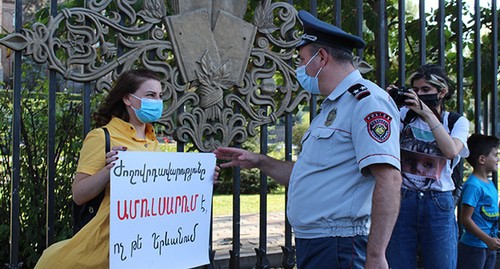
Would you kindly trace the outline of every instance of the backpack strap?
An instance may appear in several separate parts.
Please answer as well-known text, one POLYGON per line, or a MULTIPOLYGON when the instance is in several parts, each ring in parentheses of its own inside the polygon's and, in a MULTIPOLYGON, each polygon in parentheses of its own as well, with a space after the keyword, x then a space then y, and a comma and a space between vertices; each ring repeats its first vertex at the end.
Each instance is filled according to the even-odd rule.
MULTIPOLYGON (((462 191, 463 179, 463 161, 461 157, 460 160, 458 164, 453 168, 451 176, 455 188, 453 192, 453 197, 455 202, 455 206, 457 206, 460 202, 461 195, 462 191)), ((452 129, 453 129, 455 124, 461 116, 459 113, 455 112, 449 112, 448 119, 448 128, 451 134, 452 129)), ((452 164, 452 162, 450 162, 450 167, 452 164)))
POLYGON ((461 116, 459 113, 455 112, 449 112, 448 119, 448 129, 449 129, 451 133, 451 131, 453 128, 455 124, 461 116))
POLYGON ((110 150, 110 135, 108 130, 106 129, 108 128, 102 127, 103 131, 104 131, 105 139, 105 153, 108 153, 110 150))
MULTIPOLYGON (((105 194, 105 190, 103 190, 95 197, 82 205, 77 205, 73 200, 73 234, 75 234, 84 226, 96 215, 105 194)), ((105 153, 110 152, 110 136, 109 131, 104 126, 103 128, 105 139, 105 153)))
POLYGON ((409 109, 406 114, 403 120, 402 118, 401 120, 403 124, 403 128, 400 130, 403 131, 406 127, 407 125, 415 120, 418 116, 413 110, 409 109))

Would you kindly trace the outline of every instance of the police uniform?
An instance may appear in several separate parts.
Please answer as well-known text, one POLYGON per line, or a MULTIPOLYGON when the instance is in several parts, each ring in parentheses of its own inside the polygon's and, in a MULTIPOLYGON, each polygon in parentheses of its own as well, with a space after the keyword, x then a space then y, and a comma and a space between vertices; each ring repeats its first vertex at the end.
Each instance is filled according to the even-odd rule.
POLYGON ((399 169, 400 165, 399 130, 399 111, 386 92, 371 82, 362 78, 358 70, 349 74, 322 103, 320 112, 314 119, 302 139, 302 150, 292 171, 288 193, 288 216, 297 238, 313 238, 333 236, 351 236, 368 234, 374 178, 365 168, 373 164, 387 163, 399 169), (357 96, 361 95, 360 100, 347 89, 357 84, 362 85, 357 96))
MULTIPOLYGON (((375 182, 374 176, 369 172, 368 167, 373 164, 389 164, 400 170, 399 127, 399 111, 389 95, 382 89, 370 81, 363 79, 359 71, 355 70, 345 77, 341 82, 321 104, 321 111, 314 119, 302 139, 302 150, 294 167, 289 181, 287 212, 289 220, 293 228, 296 239, 315 239, 339 237, 367 236, 369 231, 372 198, 375 182)), ((303 23, 305 33, 299 46, 313 42, 341 48, 351 52, 353 48, 364 48, 364 40, 346 33, 334 26, 321 21, 305 11, 299 11, 299 17, 303 23)), ((313 263, 317 266, 325 266, 325 264, 313 263)), ((308 268, 315 266, 307 263, 308 268)), ((298 252, 298 264, 300 265, 298 252)))

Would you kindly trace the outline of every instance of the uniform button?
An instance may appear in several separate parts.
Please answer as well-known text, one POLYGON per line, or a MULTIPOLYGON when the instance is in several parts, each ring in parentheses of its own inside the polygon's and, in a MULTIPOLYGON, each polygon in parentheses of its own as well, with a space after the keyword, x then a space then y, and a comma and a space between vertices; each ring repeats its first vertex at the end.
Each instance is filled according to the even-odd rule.
POLYGON ((422 197, 424 196, 424 193, 423 192, 419 192, 419 196, 422 197))

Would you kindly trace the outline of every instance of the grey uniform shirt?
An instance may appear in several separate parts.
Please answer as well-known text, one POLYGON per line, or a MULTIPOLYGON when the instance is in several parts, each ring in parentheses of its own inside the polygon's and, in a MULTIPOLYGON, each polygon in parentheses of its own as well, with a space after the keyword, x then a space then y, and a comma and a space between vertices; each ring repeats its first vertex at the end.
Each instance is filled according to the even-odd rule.
POLYGON ((297 238, 317 238, 321 237, 367 235, 370 225, 371 203, 375 180, 367 168, 369 165, 387 163, 400 170, 399 125, 400 121, 398 109, 385 91, 370 81, 363 79, 359 71, 355 70, 344 79, 324 101, 321 106, 321 111, 314 119, 302 139, 302 150, 294 166, 289 183, 287 214, 297 238), (352 86, 359 83, 367 87, 364 91, 352 93, 347 90, 352 86))

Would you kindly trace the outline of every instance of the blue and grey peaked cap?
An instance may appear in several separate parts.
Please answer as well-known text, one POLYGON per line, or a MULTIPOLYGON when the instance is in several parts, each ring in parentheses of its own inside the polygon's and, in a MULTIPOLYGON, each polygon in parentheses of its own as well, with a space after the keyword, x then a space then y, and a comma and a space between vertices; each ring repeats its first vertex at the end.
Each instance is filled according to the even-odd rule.
POLYGON ((318 19, 308 12, 301 9, 298 13, 298 18, 302 21, 304 33, 301 38, 302 39, 297 46, 297 48, 313 42, 325 45, 342 48, 350 52, 354 49, 361 49, 365 47, 365 43, 363 39, 357 36, 350 34, 335 26, 318 19))

